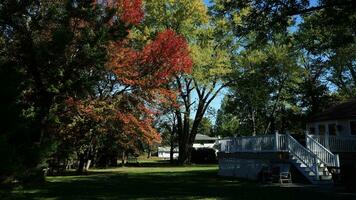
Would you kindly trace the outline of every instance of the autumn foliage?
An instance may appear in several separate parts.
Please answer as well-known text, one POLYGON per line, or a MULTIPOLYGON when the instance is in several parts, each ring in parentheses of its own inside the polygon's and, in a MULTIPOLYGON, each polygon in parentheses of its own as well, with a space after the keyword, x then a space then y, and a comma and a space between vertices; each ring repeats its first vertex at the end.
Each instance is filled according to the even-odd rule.
MULTIPOLYGON (((160 141, 160 135, 154 127, 154 117, 158 114, 159 106, 173 101, 166 100, 175 98, 175 92, 168 89, 167 84, 176 76, 181 73, 186 73, 191 71, 192 61, 189 55, 189 50, 188 45, 185 39, 177 34, 171 28, 157 34, 155 39, 139 49, 133 48, 128 39, 125 39, 108 43, 107 50, 109 57, 107 64, 107 70, 115 74, 116 88, 126 88, 118 95, 110 96, 103 99, 90 98, 83 101, 70 98, 66 101, 67 107, 65 111, 66 116, 77 116, 83 120, 76 121, 76 118, 68 118, 69 122, 67 127, 63 128, 68 135, 85 130, 90 130, 99 134, 116 133, 116 138, 117 142, 121 147, 132 149, 139 142, 150 144, 160 141), (88 128, 94 124, 94 129, 88 128)), ((95 1, 110 8, 118 7, 118 14, 122 22, 133 25, 138 23, 142 20, 143 14, 141 7, 142 0, 119 0, 115 1, 95 1)))
POLYGON ((66 126, 62 127, 60 135, 65 142, 76 148, 85 145, 89 142, 94 146, 98 146, 98 138, 106 137, 109 135, 114 135, 115 143, 126 149, 134 150, 136 151, 138 143, 152 144, 160 141, 160 136, 156 129, 152 125, 154 119, 152 114, 141 104, 136 101, 137 105, 131 99, 130 95, 126 95, 118 101, 113 99, 107 100, 98 99, 76 100, 73 98, 66 99, 66 108, 62 114, 62 119, 66 120, 66 126))
POLYGON ((108 64, 110 69, 114 72, 120 85, 131 87, 136 96, 130 95, 130 99, 126 103, 133 105, 135 109, 127 110, 118 112, 118 117, 120 121, 124 122, 123 130, 127 133, 133 135, 138 131, 146 142, 160 139, 158 133, 152 126, 153 120, 152 116, 158 112, 153 109, 161 103, 168 103, 167 99, 174 99, 174 92, 165 88, 166 84, 170 82, 172 78, 180 73, 185 73, 191 71, 192 62, 189 56, 188 46, 184 38, 178 35, 173 31, 169 29, 158 34, 157 38, 145 46, 142 50, 138 50, 128 47, 128 43, 122 42, 112 43, 109 47, 111 58, 108 64), (140 112, 140 119, 132 113, 134 112, 140 112), (146 108, 148 104, 150 107, 146 108))
POLYGON ((119 0, 119 4, 122 8, 122 12, 120 17, 121 21, 131 24, 139 24, 142 19, 144 14, 141 8, 142 4, 142 0, 119 0))
POLYGON ((135 25, 139 23, 140 23, 143 18, 144 14, 142 8, 142 0, 94 0, 94 5, 101 5, 107 8, 111 8, 117 11, 118 12, 118 16, 121 21, 127 24, 135 25))
POLYGON ((120 83, 124 85, 137 86, 147 89, 160 87, 170 81, 173 76, 180 73, 189 72, 192 65, 192 61, 189 56, 188 46, 184 38, 178 35, 172 30, 168 29, 158 34, 157 38, 153 41, 145 46, 142 50, 136 50, 130 47, 129 46, 126 41, 113 43, 108 47, 110 56, 111 54, 109 66, 118 76, 120 83))
POLYGON ((118 112, 118 116, 124 125, 123 130, 129 134, 134 134, 133 132, 138 131, 143 135, 146 141, 158 140, 158 133, 152 126, 153 120, 152 115, 157 112, 156 107, 161 104, 170 103, 175 101, 169 101, 175 98, 175 92, 167 89, 166 85, 171 81, 173 77, 181 73, 186 73, 191 71, 192 61, 189 55, 189 51, 187 43, 185 39, 177 34, 172 30, 168 29, 158 34, 155 40, 149 43, 140 50, 135 49, 131 47, 128 41, 123 41, 111 43, 108 49, 110 57, 108 64, 108 68, 114 72, 120 85, 131 89, 136 96, 130 97, 139 102, 134 104, 135 110, 123 112, 118 112), (139 111, 147 117, 138 119, 137 116, 131 114, 132 111, 139 111))

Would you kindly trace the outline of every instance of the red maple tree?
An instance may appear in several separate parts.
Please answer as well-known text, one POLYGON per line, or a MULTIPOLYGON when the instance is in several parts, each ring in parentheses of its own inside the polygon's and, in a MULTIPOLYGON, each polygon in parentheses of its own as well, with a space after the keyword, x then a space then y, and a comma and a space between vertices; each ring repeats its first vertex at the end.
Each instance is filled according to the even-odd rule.
MULTIPOLYGON (((175 99, 175 91, 168 90, 166 86, 174 77, 181 73, 185 73, 190 72, 192 64, 187 43, 183 37, 176 34, 173 30, 167 29, 157 35, 156 39, 144 46, 142 50, 137 50, 130 47, 127 41, 114 42, 109 45, 110 59, 108 63, 109 68, 114 72, 121 86, 128 87, 132 89, 136 95, 137 100, 142 102, 138 104, 141 108, 135 108, 146 113, 146 116, 150 116, 148 112, 155 112, 153 109, 162 103, 168 103, 175 102, 168 99, 175 99), (150 108, 142 109, 146 107, 150 108)), ((148 118, 139 120, 128 114, 121 114, 120 120, 128 120, 126 131, 130 132, 135 125, 141 127, 141 132, 151 136, 159 134, 151 128, 153 120, 148 118)), ((152 138, 157 138, 157 135, 152 138)))
POLYGON ((99 4, 107 8, 111 8, 116 10, 118 16, 121 21, 127 24, 136 25, 140 23, 143 18, 144 14, 142 8, 142 0, 93 0, 93 4, 94 6, 98 4, 99 4))
POLYGON ((112 43, 109 46, 110 61, 107 65, 118 75, 118 79, 122 85, 138 86, 146 89, 151 88, 158 88, 170 81, 172 77, 180 73, 190 72, 192 64, 192 61, 190 57, 187 43, 183 37, 178 35, 172 29, 168 29, 158 34, 155 40, 148 44, 141 50, 136 50, 130 47, 127 41, 123 41, 112 43))
MULTIPOLYGON (((68 110, 67 115, 79 114, 92 124, 101 124, 99 132, 118 132, 123 133, 121 138, 118 138, 118 144, 131 148, 135 141, 139 140, 145 143, 149 144, 160 141, 160 135, 154 127, 154 118, 158 111, 159 104, 174 102, 168 100, 175 98, 175 92, 168 89, 167 84, 176 76, 181 73, 187 73, 191 71, 192 61, 189 55, 189 49, 186 40, 171 29, 167 29, 158 34, 154 40, 140 49, 136 49, 132 47, 128 39, 108 43, 107 50, 109 57, 107 64, 107 69, 115 74, 115 77, 118 87, 128 89, 120 92, 120 96, 112 96, 104 100, 91 98, 87 101, 79 101, 71 98, 67 100, 68 110), (107 106, 103 110, 103 105, 107 106)), ((118 15, 119 19, 127 25, 134 25, 140 23, 143 17, 142 4, 142 0, 96 0, 94 5, 98 4, 103 5, 109 8, 117 8, 118 15)))

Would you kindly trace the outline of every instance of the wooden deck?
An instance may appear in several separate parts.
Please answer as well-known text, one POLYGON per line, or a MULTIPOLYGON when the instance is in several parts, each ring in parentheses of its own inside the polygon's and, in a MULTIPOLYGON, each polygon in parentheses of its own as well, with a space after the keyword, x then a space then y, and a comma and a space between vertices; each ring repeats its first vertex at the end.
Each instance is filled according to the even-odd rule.
POLYGON ((295 138, 288 134, 276 134, 271 135, 265 135, 249 137, 237 137, 220 140, 221 149, 220 147, 219 160, 220 174, 224 175, 251 176, 256 177, 261 168, 270 164, 271 162, 276 161, 288 162, 292 164, 313 184, 321 184, 330 183, 332 175, 329 167, 339 168, 340 164, 338 155, 333 153, 312 137, 306 134, 306 146, 301 145, 295 138))

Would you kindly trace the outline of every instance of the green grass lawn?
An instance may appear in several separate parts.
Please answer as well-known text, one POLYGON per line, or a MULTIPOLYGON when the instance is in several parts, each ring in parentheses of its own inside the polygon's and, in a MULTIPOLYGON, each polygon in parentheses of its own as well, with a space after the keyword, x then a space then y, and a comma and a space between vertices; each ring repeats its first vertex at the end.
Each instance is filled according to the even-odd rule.
POLYGON ((352 199, 352 196, 339 194, 330 189, 307 186, 300 187, 294 186, 288 187, 277 185, 264 185, 249 181, 232 178, 225 178, 217 176, 217 165, 198 165, 183 167, 162 166, 157 164, 143 167, 129 167, 109 169, 103 169, 91 170, 88 175, 76 176, 69 175, 65 176, 47 177, 47 182, 42 185, 38 185, 18 187, 11 191, 2 189, 0 193, 0 199, 24 199, 28 200, 35 199, 61 200, 82 199, 188 199, 249 199, 253 200, 264 199, 302 200, 311 199, 352 199))

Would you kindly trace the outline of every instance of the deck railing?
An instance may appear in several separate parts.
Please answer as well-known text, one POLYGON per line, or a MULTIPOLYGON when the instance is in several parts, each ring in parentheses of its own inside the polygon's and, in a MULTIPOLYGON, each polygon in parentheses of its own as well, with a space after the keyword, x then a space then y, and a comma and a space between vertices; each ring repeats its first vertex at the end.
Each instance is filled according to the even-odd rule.
POLYGON ((286 151, 286 135, 276 134, 272 135, 251 136, 241 137, 237 137, 226 140, 222 140, 221 145, 220 151, 228 153, 241 152, 269 152, 282 151, 286 151))
POLYGON ((302 145, 289 134, 283 135, 278 133, 271 135, 266 135, 246 137, 238 137, 222 140, 220 141, 221 146, 220 151, 225 153, 248 152, 283 152, 285 151, 298 158, 305 166, 307 168, 312 171, 318 180, 318 163, 323 161, 313 152, 302 145))
POLYGON ((319 160, 318 156, 311 151, 311 150, 306 148, 302 145, 290 135, 288 133, 287 138, 288 149, 289 153, 298 158, 298 160, 304 164, 311 172, 313 172, 316 178, 316 180, 319 180, 319 175, 318 177, 319 171, 318 160, 319 160))
POLYGON ((331 136, 313 135, 309 135, 309 136, 322 145, 328 149, 332 152, 356 152, 356 137, 354 136, 331 136))
POLYGON ((333 154, 330 150, 326 148, 321 144, 310 136, 311 135, 306 134, 306 145, 308 149, 310 149, 313 153, 317 155, 320 160, 328 166, 339 167, 340 167, 339 160, 339 158, 337 154, 333 154))
POLYGON ((231 139, 221 139, 220 141, 219 139, 220 152, 229 152, 229 146, 230 148, 229 141, 230 143, 231 139))

